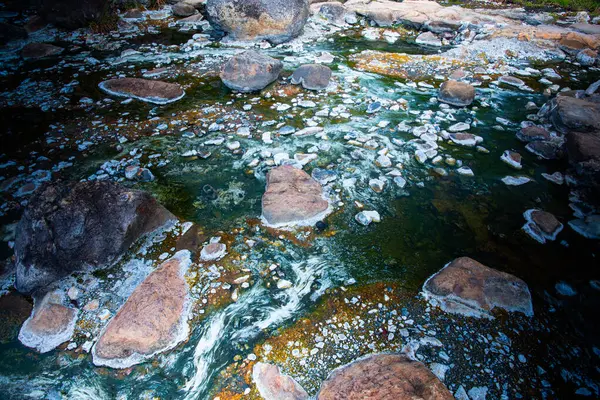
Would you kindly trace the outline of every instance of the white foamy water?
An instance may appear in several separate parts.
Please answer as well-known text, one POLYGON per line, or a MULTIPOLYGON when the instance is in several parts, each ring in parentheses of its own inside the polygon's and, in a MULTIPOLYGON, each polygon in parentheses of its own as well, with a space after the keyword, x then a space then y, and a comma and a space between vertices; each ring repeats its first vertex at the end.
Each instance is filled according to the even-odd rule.
POLYGON ((218 362, 217 358, 223 346, 231 346, 252 339, 263 330, 275 328, 290 319, 301 310, 308 300, 314 301, 323 294, 326 289, 332 286, 331 273, 336 271, 326 268, 329 264, 320 257, 312 257, 305 261, 291 264, 291 269, 295 276, 292 287, 288 289, 274 292, 265 288, 262 281, 257 282, 250 290, 245 293, 234 303, 211 317, 206 323, 203 331, 194 351, 193 363, 194 373, 184 386, 185 399, 198 399, 207 388, 212 374, 217 371, 214 364, 218 362), (320 287, 311 294, 311 287, 319 279, 320 287), (241 326, 237 327, 232 325, 239 325, 241 320, 241 326))

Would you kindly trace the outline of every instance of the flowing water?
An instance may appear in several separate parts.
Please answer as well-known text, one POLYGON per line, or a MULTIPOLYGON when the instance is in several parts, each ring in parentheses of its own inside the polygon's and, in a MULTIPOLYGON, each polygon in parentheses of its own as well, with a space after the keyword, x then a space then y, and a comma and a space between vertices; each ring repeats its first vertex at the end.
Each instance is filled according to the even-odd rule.
MULTIPOLYGON (((443 178, 414 161, 408 142, 415 137, 394 128, 405 120, 417 127, 419 118, 429 110, 439 111, 439 105, 430 101, 438 89, 402 85, 403 81, 355 70, 346 57, 366 49, 413 54, 430 54, 435 51, 404 40, 393 44, 382 41, 369 41, 350 31, 346 36, 306 46, 302 54, 286 63, 286 75, 308 56, 327 51, 338 57, 331 66, 344 92, 310 97, 319 107, 332 109, 351 97, 350 117, 326 124, 327 147, 316 137, 282 137, 271 147, 292 154, 316 147, 320 158, 306 170, 329 167, 338 175, 330 196, 346 205, 327 218, 328 228, 324 233, 293 233, 284 239, 251 221, 259 217, 266 169, 264 165, 249 173, 246 165, 266 147, 256 139, 235 138, 246 152, 241 156, 215 145, 208 159, 182 156, 186 150, 207 148, 200 144, 216 135, 186 138, 177 131, 130 140, 117 149, 104 143, 91 148, 84 157, 66 151, 65 160, 73 154, 73 167, 63 173, 71 179, 83 179, 95 173, 108 160, 126 158, 134 148, 143 149, 144 159, 153 154, 161 154, 151 169, 157 180, 135 186, 148 190, 182 220, 197 223, 210 236, 244 227, 244 233, 231 233, 234 252, 248 256, 242 265, 252 277, 250 288, 241 291, 236 302, 229 301, 192 321, 190 340, 152 361, 120 373, 93 366, 90 355, 63 351, 39 354, 22 346, 15 338, 0 344, 0 398, 145 399, 212 399, 221 373, 240 355, 245 358, 258 345, 296 326, 302 318, 320 319, 315 311, 343 287, 353 284, 359 288, 383 282, 398 286, 406 299, 415 298, 425 279, 455 257, 467 255, 487 265, 522 277, 532 290, 535 312, 550 319, 560 331, 543 339, 551 344, 568 332, 577 332, 574 342, 589 350, 598 345, 599 329, 594 311, 598 303, 598 292, 589 287, 589 281, 598 278, 597 242, 582 238, 566 227, 557 241, 542 246, 524 234, 522 212, 533 207, 550 211, 564 223, 572 218, 568 188, 548 182, 541 175, 566 168, 564 162, 542 162, 524 150, 513 134, 529 112, 524 107, 530 100, 542 106, 546 99, 539 94, 486 86, 478 89, 484 106, 454 113, 454 119, 436 122, 444 129, 458 121, 477 122, 470 132, 482 136, 489 155, 470 148, 449 147, 443 150, 474 170, 474 178, 452 174, 443 178), (375 194, 366 183, 379 175, 371 154, 361 161, 352 157, 345 136, 369 132, 379 142, 395 148, 396 161, 404 164, 403 175, 409 183, 404 189, 390 183, 384 193, 375 194), (383 222, 366 227, 354 223, 355 200, 381 213, 383 222), (383 110, 373 116, 364 113, 370 99, 405 100, 406 110, 383 110), (261 271, 272 262, 278 264, 282 275, 292 282, 289 288, 277 290, 261 271), (506 149, 522 150, 524 169, 516 173, 499 160, 506 149), (515 187, 505 185, 500 178, 517 174, 530 176, 534 182, 515 187), (570 299, 558 297, 554 286, 565 281, 579 293, 570 299), (244 248, 244 240, 255 237, 282 244, 244 248), (218 195, 208 199, 202 189, 209 184, 218 195), (511 122, 501 130, 495 128, 498 116, 511 122), (355 178, 356 185, 341 185, 342 181, 355 178)), ((188 85, 186 97, 181 102, 159 107, 138 103, 114 104, 98 112, 105 118, 140 118, 184 119, 177 113, 229 103, 229 109, 238 110, 256 96, 231 94, 214 75, 200 78, 181 75, 175 80, 188 85)), ((18 110, 19 118, 11 118, 9 109, 2 110, 2 123, 15 132, 5 152, 16 159, 43 145, 30 142, 41 139, 51 123, 65 122, 86 116, 31 111, 31 117, 18 110)), ((118 71, 138 70, 154 63, 134 62, 83 75, 76 95, 97 101, 107 97, 98 91, 97 83, 118 71)), ((252 114, 301 128, 303 118, 313 115, 311 110, 285 114, 273 110, 274 99, 263 98, 253 103, 252 114)), ((157 43, 167 46, 186 42, 190 36, 167 31, 159 35, 144 36, 130 41, 131 48, 157 43)), ((599 76, 581 71, 570 84, 582 89, 599 76)), ((196 57, 207 58, 231 54, 233 49, 203 48, 196 57)), ((296 56, 293 51, 272 49, 268 53, 279 58, 296 56)), ((19 217, 18 212, 5 214, 1 223, 8 225, 19 217)), ((197 300, 210 291, 210 284, 195 291, 197 300)), ((550 385, 561 386, 557 371, 550 385)), ((4 81, 5 88, 14 89, 15 83, 4 81)), ((490 327, 473 322, 483 332, 490 327)), ((95 56, 114 57, 112 52, 95 56)), ((11 252, 4 243, 3 255, 11 252)))

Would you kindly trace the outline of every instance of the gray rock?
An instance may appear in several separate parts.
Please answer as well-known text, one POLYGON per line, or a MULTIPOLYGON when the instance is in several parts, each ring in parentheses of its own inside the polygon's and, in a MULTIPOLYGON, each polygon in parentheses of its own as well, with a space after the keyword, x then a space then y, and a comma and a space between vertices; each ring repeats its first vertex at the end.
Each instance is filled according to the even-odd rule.
POLYGON ((38 59, 53 56, 62 53, 64 49, 60 47, 45 43, 28 43, 22 50, 21 54, 24 59, 38 59))
POLYGON ((442 42, 439 37, 437 37, 434 33, 430 32, 424 32, 417 36, 416 40, 415 41, 417 44, 436 47, 440 47, 442 46, 442 42))
POLYGON ((190 4, 184 2, 180 2, 172 6, 172 11, 175 16, 182 17, 188 17, 193 15, 197 12, 194 6, 190 4))
POLYGON ((309 15, 308 0, 208 0, 206 8, 211 24, 217 28, 229 34, 232 39, 257 41, 266 40, 274 44, 286 42, 299 35, 303 28, 309 15))
POLYGON ((230 88, 242 92, 250 92, 259 91, 263 89, 271 83, 277 80, 284 65, 280 61, 257 52, 250 50, 232 57, 222 68, 220 76, 225 85, 230 88))
POLYGON ((332 76, 332 72, 330 68, 324 65, 318 64, 308 64, 300 67, 294 72, 291 78, 291 82, 294 84, 301 84, 305 89, 312 90, 321 90, 326 89, 332 76))
POLYGON ((450 80, 445 82, 441 85, 438 97, 440 101, 454 106, 461 107, 469 106, 473 101, 475 97, 475 88, 468 83, 460 82, 454 80, 450 80))
POLYGON ((73 272, 91 268, 101 268, 112 264, 140 237, 155 230, 175 217, 147 193, 130 189, 109 181, 96 182, 60 183, 46 186, 34 193, 18 225, 15 243, 16 269, 16 287, 20 292, 29 293, 41 288, 73 272))

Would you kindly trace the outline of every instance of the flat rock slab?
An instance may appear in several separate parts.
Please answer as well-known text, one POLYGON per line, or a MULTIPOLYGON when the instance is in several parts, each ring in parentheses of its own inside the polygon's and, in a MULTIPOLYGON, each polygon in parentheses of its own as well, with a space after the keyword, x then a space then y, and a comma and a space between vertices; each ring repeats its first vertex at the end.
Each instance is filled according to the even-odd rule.
POLYGON ((309 397, 305 390, 292 378, 281 373, 278 367, 274 365, 259 362, 254 365, 252 374, 253 380, 262 398, 266 400, 307 400, 309 397))
POLYGON ((41 300, 36 300, 31 316, 25 322, 21 328, 18 339, 26 346, 37 350, 42 353, 48 352, 52 350, 68 340, 72 337, 77 319, 78 310, 62 305, 61 296, 56 293, 50 292, 41 300))
POLYGON ((523 228, 524 231, 537 241, 543 244, 547 241, 554 241, 559 233, 563 230, 563 224, 559 222, 553 214, 545 211, 534 209, 524 212, 524 217, 527 221, 523 228))
POLYGON ((461 107, 469 106, 473 101, 475 97, 475 88, 470 84, 453 80, 449 80, 442 84, 439 91, 438 98, 440 101, 454 106, 461 107))
POLYGON ((533 316, 533 311, 530 292, 525 282, 514 276, 488 267, 468 257, 461 257, 448 264, 441 270, 429 278, 423 286, 423 293, 430 303, 438 306, 447 312, 460 314, 468 316, 493 318, 490 311, 497 307, 512 312, 520 312, 528 316, 533 316))
POLYGON ((266 223, 273 226, 298 225, 312 225, 325 216, 329 208, 328 202, 324 199, 321 185, 305 172, 291 166, 285 165, 272 169, 267 175, 267 184, 266 191, 262 198, 262 216, 266 223))
POLYGON ((155 80, 151 80, 136 78, 123 78, 104 81, 99 84, 100 89, 109 94, 117 96, 137 99, 146 102, 156 104, 168 104, 179 100, 185 96, 185 92, 178 84, 155 80))
POLYGON ((316 400, 363 400, 367 399, 388 400, 450 400, 455 399, 440 380, 423 364, 404 355, 384 354, 375 354, 355 361, 347 365, 334 370, 321 387, 316 400))
POLYGON ((28 43, 22 50, 21 54, 24 59, 38 59, 53 56, 62 53, 64 49, 60 47, 45 43, 28 43))
POLYGON ((126 368, 144 361, 158 353, 168 350, 187 339, 189 333, 188 316, 190 309, 189 289, 184 276, 191 264, 191 252, 184 250, 177 253, 149 275, 134 291, 125 303, 104 329, 92 350, 94 365, 116 368, 126 368))
POLYGON ((224 84, 231 89, 242 92, 249 92, 260 91, 273 82, 278 79, 280 73, 283 67, 282 62, 278 60, 257 52, 250 50, 234 56, 223 65, 220 76, 224 84))

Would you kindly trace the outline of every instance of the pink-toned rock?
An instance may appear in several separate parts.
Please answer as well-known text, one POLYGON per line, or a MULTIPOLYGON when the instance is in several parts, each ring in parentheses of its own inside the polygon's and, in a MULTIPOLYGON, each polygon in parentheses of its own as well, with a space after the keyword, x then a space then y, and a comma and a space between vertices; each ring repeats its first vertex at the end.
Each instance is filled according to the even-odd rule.
POLYGON ((533 312, 530 292, 526 283, 517 277, 488 267, 468 257, 462 257, 454 260, 428 279, 423 286, 423 294, 431 304, 439 306, 445 311, 469 316, 493 318, 490 312, 497 307, 513 312, 520 312, 528 316, 532 316, 533 312))
POLYGON ((267 187, 262 199, 262 216, 269 225, 312 225, 325 215, 328 209, 328 203, 323 197, 322 186, 305 172, 291 166, 285 165, 272 169, 267 175, 267 187))
POLYGON ((288 376, 281 373, 278 367, 274 365, 259 362, 254 365, 252 374, 254 382, 261 396, 266 400, 304 400, 310 398, 306 392, 295 380, 288 376))
POLYGON ((158 269, 154 271, 137 287, 125 303, 104 329, 98 341, 92 350, 94 364, 100 366, 107 366, 115 368, 126 368, 144 361, 158 353, 171 349, 181 342, 187 339, 189 333, 188 318, 190 304, 189 299, 188 286, 184 278, 185 273, 191 264, 191 255, 189 251, 183 249, 172 258, 164 262, 158 269))
POLYGON ((62 305, 62 297, 60 293, 56 292, 50 292, 40 300, 35 299, 35 304, 31 315, 24 323, 19 333, 19 339, 25 346, 33 348, 42 353, 50 351, 67 341, 72 337, 77 319, 78 310, 62 305))
POLYGON ((317 400, 445 400, 454 400, 453 396, 439 379, 423 364, 404 355, 384 354, 377 354, 365 357, 333 371, 321 387, 317 400))
POLYGON ((121 78, 105 81, 100 83, 99 88, 109 94, 124 97, 128 97, 155 104, 166 104, 177 101, 184 97, 185 93, 179 84, 154 80, 150 80, 137 78, 121 78))

